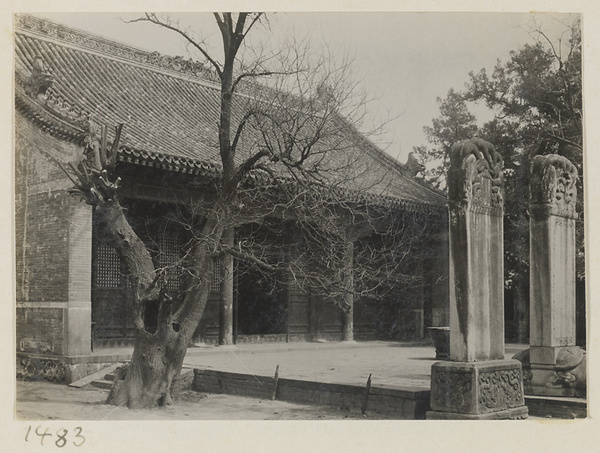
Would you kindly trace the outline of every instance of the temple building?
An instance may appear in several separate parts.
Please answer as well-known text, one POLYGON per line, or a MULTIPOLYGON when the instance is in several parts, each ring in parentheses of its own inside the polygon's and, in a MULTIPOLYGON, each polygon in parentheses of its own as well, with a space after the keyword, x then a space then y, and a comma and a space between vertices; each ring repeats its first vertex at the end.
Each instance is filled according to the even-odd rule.
MULTIPOLYGON (((94 215, 93 208, 68 192, 73 184, 61 167, 81 154, 91 134, 90 124, 114 125, 124 123, 116 167, 123 183, 119 196, 133 227, 153 251, 156 265, 167 268, 168 288, 176 299, 184 279, 173 264, 183 258, 188 230, 173 220, 182 206, 199 205, 210 198, 209 182, 219 170, 217 127, 220 93, 213 75, 200 63, 141 50, 29 15, 15 16, 15 72, 16 314, 17 358, 22 367, 33 366, 56 370, 63 380, 72 381, 86 372, 74 370, 100 349, 131 345, 134 332, 131 309, 132 285, 120 257, 94 215)), ((236 259, 229 279, 215 278, 204 315, 193 341, 206 344, 256 342, 368 340, 422 340, 428 327, 448 325, 448 282, 447 217, 446 198, 414 181, 415 161, 402 165, 364 138, 343 156, 362 169, 356 190, 374 206, 392 213, 395 218, 417 218, 440 226, 424 240, 431 253, 405 250, 410 257, 407 272, 418 283, 379 298, 354 294, 351 310, 342 311, 329 294, 311 292, 293 282, 277 283, 236 259), (220 309, 224 296, 234 309, 224 314, 220 309), (368 190, 359 183, 369 180, 368 190)), ((260 226, 266 253, 277 253, 280 242, 291 238, 273 235, 266 222, 260 226)), ((255 224, 248 224, 236 229, 236 242, 257 233, 255 224)), ((273 219, 279 229, 293 236, 294 219, 273 219)), ((363 237, 349 245, 360 248, 363 237)))

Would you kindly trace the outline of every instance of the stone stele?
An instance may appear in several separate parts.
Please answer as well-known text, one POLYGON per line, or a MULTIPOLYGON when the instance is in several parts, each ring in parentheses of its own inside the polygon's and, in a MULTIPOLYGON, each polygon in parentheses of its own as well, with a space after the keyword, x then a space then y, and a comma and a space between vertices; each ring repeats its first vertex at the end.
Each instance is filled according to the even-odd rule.
POLYGON ((527 417, 528 412, 524 404, 521 363, 517 360, 504 360, 503 241, 503 201, 504 195, 503 160, 491 144, 478 138, 457 143, 451 149, 448 177, 450 256, 450 362, 435 363, 432 367, 431 398, 431 411, 426 414, 428 419, 519 419, 527 417))
POLYGON ((576 202, 577 198, 576 180, 578 176, 577 169, 567 158, 557 155, 534 156, 531 167, 530 192, 530 350, 514 356, 523 362, 525 393, 544 396, 586 397, 585 352, 576 346, 575 241, 576 202))

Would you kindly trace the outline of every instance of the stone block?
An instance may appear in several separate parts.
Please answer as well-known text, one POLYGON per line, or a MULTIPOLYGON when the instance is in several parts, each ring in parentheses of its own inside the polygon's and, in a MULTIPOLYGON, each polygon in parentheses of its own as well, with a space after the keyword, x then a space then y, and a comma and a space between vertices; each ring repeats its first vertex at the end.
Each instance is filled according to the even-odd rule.
POLYGON ((17 306, 16 314, 17 352, 32 353, 50 355, 62 355, 64 352, 63 346, 64 340, 64 304, 56 304, 48 307, 44 306, 40 307, 36 306, 17 306))
POLYGON ((533 416, 547 418, 549 417, 561 419, 566 419, 587 418, 588 414, 587 407, 587 400, 580 398, 557 397, 541 396, 526 396, 525 400, 530 415, 533 416))
POLYGON ((436 419, 519 419, 527 417, 527 409, 524 405, 524 395, 522 385, 522 374, 521 363, 517 360, 496 360, 480 362, 439 362, 432 365, 431 411, 427 413, 427 418, 436 419))
POLYGON ((70 308, 64 311, 66 319, 66 329, 65 333, 66 341, 65 340, 66 353, 71 356, 82 355, 86 355, 91 353, 91 308, 88 304, 88 307, 80 308, 70 308))
MULTIPOLYGON (((361 386, 298 380, 282 378, 278 382, 276 399, 296 403, 332 406, 357 411, 361 409, 364 400, 365 388, 361 386)), ((397 419, 424 419, 429 406, 429 391, 420 388, 412 387, 383 386, 371 388, 368 401, 367 411, 385 414, 397 419)), ((202 392, 233 394, 267 399, 271 397, 274 386, 274 381, 272 377, 248 375, 210 370, 201 370, 195 369, 191 390, 202 392)))
POLYGON ((585 397, 585 386, 582 392, 577 387, 577 376, 573 373, 566 373, 558 371, 554 367, 532 366, 531 371, 531 378, 527 383, 525 390, 528 394, 540 396, 569 397, 585 397))
POLYGON ((555 365, 559 348, 555 347, 545 346, 547 347, 539 346, 532 346, 530 349, 530 363, 534 364, 555 365))
POLYGON ((434 411, 427 412, 426 418, 430 420, 504 420, 508 419, 513 420, 526 419, 528 416, 528 409, 524 405, 524 407, 490 413, 474 415, 475 414, 469 414, 446 412, 432 412, 434 411))
POLYGON ((79 363, 71 363, 65 364, 65 382, 70 384, 105 369, 113 364, 105 362, 92 363, 88 362, 83 362, 79 363))

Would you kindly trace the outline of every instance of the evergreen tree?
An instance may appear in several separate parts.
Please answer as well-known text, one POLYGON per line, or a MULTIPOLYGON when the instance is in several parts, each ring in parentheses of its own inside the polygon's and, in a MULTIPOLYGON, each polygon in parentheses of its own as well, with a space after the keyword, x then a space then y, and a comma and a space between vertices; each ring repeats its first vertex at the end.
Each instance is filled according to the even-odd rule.
POLYGON ((503 157, 506 189, 504 229, 505 233, 505 285, 509 299, 507 306, 516 311, 512 315, 516 321, 526 322, 529 285, 529 219, 527 214, 529 193, 529 165, 534 155, 555 153, 566 157, 579 169, 578 193, 577 252, 577 277, 580 283, 584 281, 583 200, 583 135, 581 33, 581 21, 577 17, 558 40, 552 40, 539 26, 533 33, 534 42, 510 53, 508 61, 498 62, 490 75, 485 69, 469 73, 469 81, 463 91, 450 89, 445 99, 438 98, 440 116, 432 120, 432 125, 423 128, 432 147, 420 146, 413 149, 429 167, 422 179, 440 189, 445 189, 445 176, 448 165, 448 153, 453 143, 463 139, 479 137, 492 143, 503 157), (493 118, 478 128, 476 117, 467 110, 469 103, 483 104, 493 112, 493 118))

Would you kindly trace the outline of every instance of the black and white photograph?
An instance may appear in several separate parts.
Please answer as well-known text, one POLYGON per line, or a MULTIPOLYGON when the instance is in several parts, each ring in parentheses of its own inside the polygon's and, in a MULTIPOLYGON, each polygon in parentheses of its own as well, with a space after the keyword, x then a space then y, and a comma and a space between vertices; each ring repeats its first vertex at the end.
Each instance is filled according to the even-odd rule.
POLYGON ((118 451, 148 442, 147 451, 164 451, 166 442, 194 448, 193 436, 176 435, 178 428, 201 439, 204 450, 291 451, 398 451, 401 434, 410 425, 410 452, 444 448, 453 452, 462 437, 478 427, 500 427, 484 444, 487 451, 507 451, 502 439, 515 428, 521 449, 537 430, 549 434, 535 452, 587 441, 594 406, 588 385, 595 373, 587 351, 599 342, 591 325, 590 248, 593 184, 589 115, 596 107, 588 74, 597 56, 597 14, 582 2, 555 8, 446 9, 416 8, 329 9, 256 6, 256 12, 240 12, 242 5, 110 4, 110 10, 32 7, 8 11, 10 108, 6 127, 12 158, 4 160, 9 183, 7 253, 12 264, 5 303, 12 319, 7 388, 13 429, 7 439, 25 451, 68 447, 65 451, 118 451), (245 445, 247 435, 260 440, 245 445))

